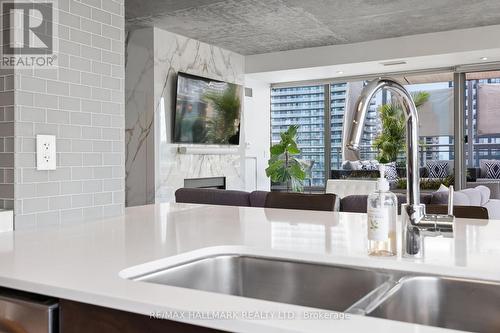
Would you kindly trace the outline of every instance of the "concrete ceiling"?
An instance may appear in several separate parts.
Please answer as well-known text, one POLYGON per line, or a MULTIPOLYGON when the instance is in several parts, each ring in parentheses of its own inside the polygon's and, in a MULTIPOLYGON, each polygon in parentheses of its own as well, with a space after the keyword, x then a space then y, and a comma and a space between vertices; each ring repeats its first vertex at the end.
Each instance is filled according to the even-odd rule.
POLYGON ((125 0, 128 26, 154 26, 208 43, 245 55, 265 53, 319 46, 353 43, 402 36, 500 24, 500 0, 495 0, 125 0))

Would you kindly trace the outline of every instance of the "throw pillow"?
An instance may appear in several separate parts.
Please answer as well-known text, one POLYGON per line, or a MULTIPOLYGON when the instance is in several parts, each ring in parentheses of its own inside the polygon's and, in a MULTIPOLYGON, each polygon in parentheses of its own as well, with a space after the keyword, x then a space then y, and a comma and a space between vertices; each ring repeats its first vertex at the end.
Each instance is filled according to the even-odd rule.
POLYGON ((448 176, 449 175, 448 168, 448 161, 428 161, 426 165, 428 170, 428 177, 431 178, 444 178, 448 176))
POLYGON ((489 161, 485 161, 484 164, 486 168, 486 178, 495 179, 500 179, 500 161, 491 160, 489 161))
POLYGON ((495 160, 487 159, 480 159, 479 161, 480 173, 479 178, 486 178, 487 173, 487 169, 486 164, 488 162, 495 162, 495 160))
MULTIPOLYGON (((430 204, 442 204, 447 205, 448 201, 448 192, 446 191, 439 191, 439 190, 431 194, 432 195, 430 204)), ((466 194, 461 191, 455 191, 454 194, 454 206, 459 205, 465 206, 469 206, 470 204, 470 198, 466 194)))
POLYGON ((394 181, 398 179, 399 178, 398 175, 397 171, 396 164, 395 162, 393 162, 385 164, 385 173, 386 179, 390 181, 394 181))
MULTIPOLYGON (((459 192, 464 194, 468 197, 469 201, 469 205, 474 206, 481 206, 481 191, 475 188, 469 188, 459 191, 459 192)), ((454 197, 454 201, 456 201, 455 199, 454 197)))
POLYGON ((475 189, 477 189, 481 194, 481 206, 484 206, 490 199, 491 194, 491 190, 487 187, 483 185, 479 185, 481 186, 476 186, 475 189))

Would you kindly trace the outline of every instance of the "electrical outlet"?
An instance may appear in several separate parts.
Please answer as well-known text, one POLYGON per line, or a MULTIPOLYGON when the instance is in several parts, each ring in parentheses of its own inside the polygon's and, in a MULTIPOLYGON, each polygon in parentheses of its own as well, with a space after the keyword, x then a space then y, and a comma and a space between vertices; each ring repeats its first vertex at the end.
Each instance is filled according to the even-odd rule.
POLYGON ((37 159, 37 170, 56 170, 56 137, 53 135, 36 135, 36 143, 37 149, 36 153, 37 159))

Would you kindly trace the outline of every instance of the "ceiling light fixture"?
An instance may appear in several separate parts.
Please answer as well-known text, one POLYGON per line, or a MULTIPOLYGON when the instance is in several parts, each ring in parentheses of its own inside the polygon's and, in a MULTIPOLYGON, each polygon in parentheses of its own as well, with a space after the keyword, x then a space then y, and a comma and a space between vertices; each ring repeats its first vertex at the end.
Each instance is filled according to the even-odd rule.
POLYGON ((344 74, 344 72, 342 71, 338 71, 335 73, 340 74, 344 74))
POLYGON ((481 57, 480 60, 484 61, 488 60, 488 57, 481 57))

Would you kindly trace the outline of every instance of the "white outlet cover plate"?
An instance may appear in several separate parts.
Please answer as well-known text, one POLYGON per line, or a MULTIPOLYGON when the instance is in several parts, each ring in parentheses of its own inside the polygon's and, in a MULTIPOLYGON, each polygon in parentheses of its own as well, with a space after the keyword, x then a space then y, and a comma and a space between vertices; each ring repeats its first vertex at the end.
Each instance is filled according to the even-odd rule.
POLYGON ((56 170, 56 137, 53 135, 36 135, 36 143, 37 149, 36 153, 37 161, 37 170, 56 170))

